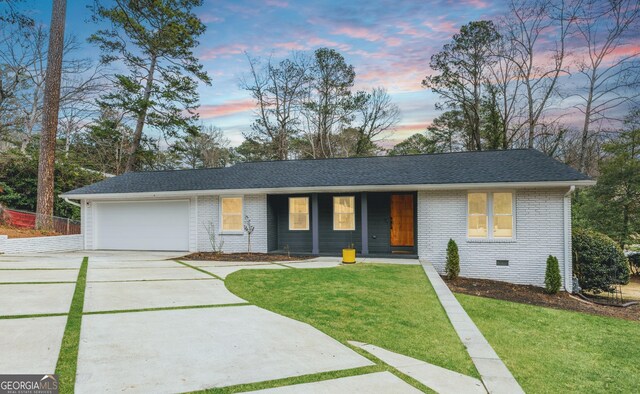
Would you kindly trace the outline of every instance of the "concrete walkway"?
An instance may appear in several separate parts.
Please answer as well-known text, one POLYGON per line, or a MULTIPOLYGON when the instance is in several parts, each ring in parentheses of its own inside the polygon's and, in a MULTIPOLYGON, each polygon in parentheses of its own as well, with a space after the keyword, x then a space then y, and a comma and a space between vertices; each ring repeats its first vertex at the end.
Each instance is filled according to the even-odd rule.
POLYGON ((476 393, 480 394, 487 393, 481 381, 475 378, 453 371, 410 357, 400 354, 369 344, 353 341, 348 341, 352 345, 358 347, 368 352, 384 362, 423 384, 433 390, 441 394, 476 393))
POLYGON ((489 393, 507 393, 512 394, 524 392, 513 376, 460 304, 430 262, 421 261, 423 268, 456 332, 465 346, 489 393))
POLYGON ((338 393, 361 394, 385 394, 389 393, 398 394, 416 394, 422 392, 415 388, 389 372, 378 372, 363 375, 359 375, 316 382, 279 387, 249 392, 246 394, 295 394, 299 393, 312 394, 331 394, 338 393))

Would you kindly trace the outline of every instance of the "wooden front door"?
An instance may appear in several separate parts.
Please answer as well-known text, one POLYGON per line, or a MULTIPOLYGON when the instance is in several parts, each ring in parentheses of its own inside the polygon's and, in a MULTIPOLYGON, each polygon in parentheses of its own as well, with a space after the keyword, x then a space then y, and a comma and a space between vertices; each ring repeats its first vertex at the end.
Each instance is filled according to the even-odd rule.
POLYGON ((411 194, 391 194, 390 211, 390 230, 391 234, 390 239, 390 243, 392 247, 410 247, 414 247, 414 196, 411 194))

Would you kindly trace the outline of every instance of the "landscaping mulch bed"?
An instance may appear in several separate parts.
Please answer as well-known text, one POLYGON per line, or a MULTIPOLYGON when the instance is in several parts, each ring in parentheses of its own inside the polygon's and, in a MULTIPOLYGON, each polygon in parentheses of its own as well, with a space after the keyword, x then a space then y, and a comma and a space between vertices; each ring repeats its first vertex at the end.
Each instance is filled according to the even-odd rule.
POLYGON ((223 253, 203 252, 199 252, 184 256, 180 259, 187 260, 196 260, 219 261, 235 261, 268 262, 293 261, 299 261, 313 258, 313 256, 303 256, 279 254, 255 253, 223 253))
POLYGON ((55 236, 60 234, 50 231, 44 231, 26 228, 22 228, 0 225, 0 235, 8 235, 9 238, 27 238, 47 236, 55 236))
POLYGON ((540 306, 588 313, 636 321, 640 321, 640 305, 635 305, 625 308, 592 304, 574 298, 564 291, 554 295, 546 294, 542 288, 525 285, 517 285, 498 281, 462 278, 451 281, 443 278, 451 290, 454 292, 509 301, 540 306))

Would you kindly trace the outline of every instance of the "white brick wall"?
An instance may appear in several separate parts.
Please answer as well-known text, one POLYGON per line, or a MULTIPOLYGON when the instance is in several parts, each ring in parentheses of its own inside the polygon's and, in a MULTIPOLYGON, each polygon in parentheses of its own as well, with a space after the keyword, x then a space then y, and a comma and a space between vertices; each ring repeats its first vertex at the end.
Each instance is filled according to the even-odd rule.
POLYGON ((83 249, 83 235, 78 235, 50 236, 46 237, 20 238, 6 238, 6 235, 0 235, 0 253, 9 254, 52 252, 80 250, 83 249))
POLYGON ((565 189, 532 189, 515 191, 516 205, 516 239, 512 241, 469 241, 466 236, 467 216, 467 191, 426 191, 418 193, 418 253, 420 258, 432 262, 438 271, 443 275, 445 263, 447 242, 450 238, 455 240, 459 249, 461 270, 459 275, 464 277, 499 280, 519 284, 530 284, 543 287, 547 258, 550 254, 558 257, 561 273, 564 278, 564 222, 563 218, 565 189), (496 266, 498 260, 509 260, 509 266, 496 266))
MULTIPOLYGON (((223 251, 227 253, 242 252, 247 252, 247 233, 239 234, 220 234, 220 225, 219 196, 199 196, 197 207, 198 212, 197 229, 197 249, 200 251, 211 251, 212 249, 206 229, 209 223, 213 223, 216 231, 217 241, 222 237, 224 241, 223 251)), ((267 198, 265 194, 257 194, 255 195, 245 195, 243 199, 243 211, 244 215, 248 215, 255 229, 252 234, 251 243, 251 252, 266 253, 268 249, 267 242, 267 198)))

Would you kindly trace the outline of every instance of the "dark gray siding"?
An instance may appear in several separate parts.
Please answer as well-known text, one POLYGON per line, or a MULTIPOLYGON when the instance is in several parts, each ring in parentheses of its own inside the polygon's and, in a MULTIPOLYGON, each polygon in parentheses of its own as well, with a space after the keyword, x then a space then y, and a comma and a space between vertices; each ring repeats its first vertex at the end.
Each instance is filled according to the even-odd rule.
POLYGON ((274 250, 278 250, 278 220, 276 207, 273 206, 274 202, 272 196, 268 196, 267 201, 267 245, 268 251, 274 250))
POLYGON ((318 194, 319 218, 319 245, 320 253, 333 253, 338 254, 351 243, 353 243, 358 253, 361 251, 361 236, 360 193, 344 193, 342 194, 318 194), (355 196, 355 231, 333 231, 333 196, 338 196, 340 195, 349 196, 351 195, 355 196))
POLYGON ((390 197, 391 193, 367 193, 368 211, 369 253, 391 253, 390 240, 390 197))
MULTIPOLYGON (((271 195, 267 197, 272 203, 274 209, 277 222, 277 249, 282 250, 288 250, 293 253, 311 253, 312 249, 311 216, 310 217, 310 225, 309 230, 303 231, 289 231, 288 199, 291 195, 271 195)), ((303 196, 307 197, 311 200, 310 196, 306 195, 295 195, 298 196, 303 196)))
MULTIPOLYGON (((318 214, 319 250, 320 254, 340 254, 342 249, 353 243, 359 254, 362 248, 361 229, 361 193, 343 193, 339 194, 323 193, 318 195, 318 214), (354 231, 333 231, 333 196, 339 195, 355 195, 356 209, 355 216, 356 226, 354 231)), ((270 213, 268 213, 269 229, 268 241, 270 250, 288 250, 293 253, 312 253, 312 229, 311 206, 310 209, 310 231, 289 231, 288 226, 288 197, 293 196, 308 196, 311 204, 311 195, 269 195, 268 200, 270 213), (275 238, 270 232, 276 232, 275 238)), ((368 192, 368 217, 369 253, 378 254, 388 254, 392 252, 390 244, 390 229, 389 225, 391 193, 378 193, 368 192)), ((397 250, 413 250, 413 248, 393 248, 397 250)))

